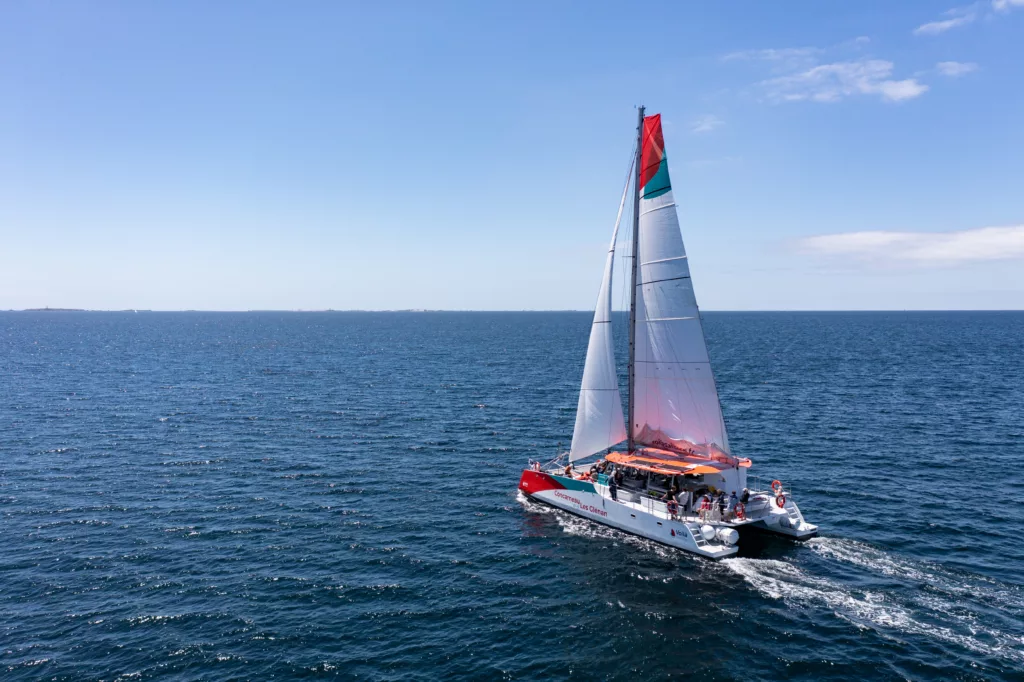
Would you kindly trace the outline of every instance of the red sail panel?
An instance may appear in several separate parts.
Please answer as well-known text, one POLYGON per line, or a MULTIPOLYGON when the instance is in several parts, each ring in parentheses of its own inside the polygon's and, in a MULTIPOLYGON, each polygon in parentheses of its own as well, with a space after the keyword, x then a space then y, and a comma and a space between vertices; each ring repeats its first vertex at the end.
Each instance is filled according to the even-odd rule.
POLYGON ((660 114, 644 117, 643 126, 641 161, 640 188, 644 187, 650 179, 656 175, 664 159, 664 142, 660 114))

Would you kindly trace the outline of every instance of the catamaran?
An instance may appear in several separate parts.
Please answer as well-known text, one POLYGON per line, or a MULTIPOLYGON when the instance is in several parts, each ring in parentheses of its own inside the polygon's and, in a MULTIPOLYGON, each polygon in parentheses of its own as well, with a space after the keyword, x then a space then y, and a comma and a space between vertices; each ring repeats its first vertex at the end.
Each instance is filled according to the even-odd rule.
POLYGON ((679 226, 669 175, 660 115, 647 116, 640 106, 635 149, 613 232, 591 329, 570 450, 544 465, 534 462, 520 475, 519 490, 528 497, 612 527, 712 559, 735 555, 740 532, 755 528, 799 539, 815 536, 818 527, 806 522, 789 489, 777 479, 768 488, 748 473, 752 460, 732 455, 679 226), (627 412, 624 420, 612 335, 612 278, 617 238, 630 186, 632 191, 632 246, 629 300, 629 347, 627 412))

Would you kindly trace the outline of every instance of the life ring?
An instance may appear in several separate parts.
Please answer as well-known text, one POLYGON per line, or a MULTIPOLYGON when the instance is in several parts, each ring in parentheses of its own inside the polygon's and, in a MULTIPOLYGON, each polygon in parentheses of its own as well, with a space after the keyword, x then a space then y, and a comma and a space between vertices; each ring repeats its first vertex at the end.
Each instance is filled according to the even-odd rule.
POLYGON ((745 507, 742 503, 738 503, 735 508, 735 513, 737 518, 741 520, 745 519, 745 507))
POLYGON ((776 496, 775 501, 779 508, 783 508, 786 502, 786 498, 784 494, 780 494, 776 496))
POLYGON ((772 490, 778 494, 782 490, 782 485, 781 481, 777 480, 773 480, 771 484, 772 490))

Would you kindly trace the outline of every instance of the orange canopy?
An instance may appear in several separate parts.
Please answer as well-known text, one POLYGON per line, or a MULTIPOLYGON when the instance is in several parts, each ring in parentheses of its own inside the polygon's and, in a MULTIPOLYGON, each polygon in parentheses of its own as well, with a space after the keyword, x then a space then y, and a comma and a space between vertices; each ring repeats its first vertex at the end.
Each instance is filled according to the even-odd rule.
POLYGON ((689 461, 679 456, 664 450, 655 450, 649 449, 640 451, 635 454, 630 454, 619 452, 613 452, 605 456, 607 460, 614 463, 668 476, 687 474, 697 475, 720 473, 725 467, 689 461))

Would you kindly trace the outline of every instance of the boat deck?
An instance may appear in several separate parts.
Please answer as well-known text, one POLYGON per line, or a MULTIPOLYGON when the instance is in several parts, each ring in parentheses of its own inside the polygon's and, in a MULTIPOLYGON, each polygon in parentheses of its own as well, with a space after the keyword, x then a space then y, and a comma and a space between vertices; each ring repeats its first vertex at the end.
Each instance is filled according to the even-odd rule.
MULTIPOLYGON (((666 520, 675 520, 680 522, 705 523, 735 527, 740 527, 756 522, 757 519, 748 518, 740 519, 722 519, 717 511, 708 514, 703 520, 700 515, 693 511, 685 512, 681 511, 673 517, 668 511, 666 503, 650 497, 625 488, 618 488, 616 501, 620 504, 666 520)), ((602 497, 612 500, 608 486, 594 482, 595 489, 602 497)))

